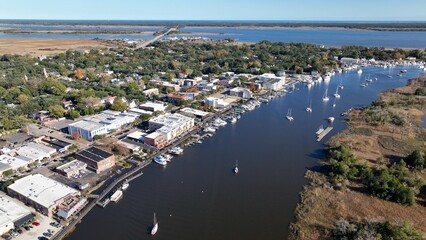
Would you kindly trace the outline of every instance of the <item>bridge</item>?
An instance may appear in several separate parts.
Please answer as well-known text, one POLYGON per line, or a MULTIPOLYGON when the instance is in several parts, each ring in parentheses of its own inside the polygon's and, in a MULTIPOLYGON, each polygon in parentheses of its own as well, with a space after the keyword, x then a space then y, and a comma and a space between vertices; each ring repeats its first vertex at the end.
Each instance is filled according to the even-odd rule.
POLYGON ((178 27, 174 27, 170 28, 165 32, 148 41, 141 43, 136 46, 136 49, 144 48, 155 42, 163 37, 167 35, 172 31, 177 31, 178 27))

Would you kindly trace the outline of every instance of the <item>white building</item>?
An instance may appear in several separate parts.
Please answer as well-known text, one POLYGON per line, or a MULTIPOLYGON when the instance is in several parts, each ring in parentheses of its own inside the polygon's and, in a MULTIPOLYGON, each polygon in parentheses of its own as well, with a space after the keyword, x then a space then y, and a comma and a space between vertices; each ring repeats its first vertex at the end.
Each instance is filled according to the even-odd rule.
POLYGON ((51 217, 55 208, 71 197, 79 196, 80 192, 72 188, 54 180, 46 177, 40 174, 33 174, 17 180, 11 185, 7 188, 9 195, 18 199, 24 203, 33 207, 41 213, 50 217, 51 217))
POLYGON ((165 104, 159 103, 151 102, 147 102, 139 106, 143 110, 154 112, 161 111, 165 111, 167 107, 167 106, 163 105, 165 104))
POLYGON ((76 213, 82 209, 87 203, 87 199, 85 198, 79 198, 75 197, 69 199, 58 206, 58 210, 57 215, 58 216, 63 219, 67 220, 75 213, 76 213))
POLYGON ((226 102, 223 99, 214 97, 208 97, 205 99, 205 103, 210 107, 219 108, 224 108, 230 104, 226 102))
POLYGON ((107 134, 114 130, 118 129, 135 121, 139 114, 135 113, 123 113, 114 111, 107 110, 99 114, 92 116, 80 121, 73 123, 68 126, 68 131, 71 136, 76 132, 80 133, 80 137, 89 140, 93 140, 93 136, 107 134))
POLYGON ((152 130, 156 130, 157 133, 164 135, 167 142, 190 130, 194 125, 194 119, 177 113, 174 114, 168 113, 163 115, 162 115, 150 120, 149 123, 149 128, 152 130))
POLYGON ((22 167, 26 167, 29 163, 30 162, 14 157, 13 157, 9 155, 3 154, 4 155, 0 155, 0 163, 6 164, 10 166, 12 168, 10 169, 16 170, 22 167))
POLYGON ((244 99, 250 99, 252 96, 251 92, 248 89, 240 87, 236 87, 230 90, 230 94, 231 96, 235 96, 240 97, 244 99))
POLYGON ((87 164, 81 161, 77 160, 73 160, 73 161, 67 163, 56 168, 57 171, 68 178, 72 177, 74 175, 78 175, 80 172, 81 171, 86 169, 87 165, 87 164))
POLYGON ((21 156, 17 158, 23 159, 27 159, 31 164, 31 162, 40 161, 46 158, 50 158, 52 154, 56 153, 56 149, 52 148, 49 147, 42 144, 34 143, 28 143, 27 145, 23 146, 16 150, 16 154, 21 156), (25 158, 20 158, 23 157, 25 158))
POLYGON ((34 214, 26 208, 17 200, 7 196, 4 192, 0 192, 0 236, 6 233, 10 230, 22 225, 25 222, 33 218, 34 218, 34 214))
POLYGON ((154 95, 159 95, 159 89, 157 88, 151 88, 153 89, 144 90, 143 93, 148 97, 150 97, 154 95))
POLYGON ((262 82, 262 88, 269 90, 277 91, 283 88, 285 82, 284 78, 273 78, 275 79, 270 79, 262 82))
POLYGON ((181 112, 193 115, 200 118, 203 118, 209 115, 211 113, 195 109, 186 107, 186 108, 181 109, 180 112, 181 112))

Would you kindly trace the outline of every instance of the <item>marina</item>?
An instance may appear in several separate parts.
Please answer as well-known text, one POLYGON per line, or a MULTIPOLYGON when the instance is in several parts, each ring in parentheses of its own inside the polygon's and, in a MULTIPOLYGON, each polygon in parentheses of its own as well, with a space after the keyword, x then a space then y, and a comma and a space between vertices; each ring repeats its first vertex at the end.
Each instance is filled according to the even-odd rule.
POLYGON ((317 142, 321 141, 326 135, 330 133, 333 128, 334 127, 327 127, 327 128, 319 133, 317 137, 317 142))
MULTIPOLYGON (((314 140, 306 140, 305 135, 317 132, 320 125, 331 116, 338 116, 353 107, 360 107, 371 103, 381 91, 403 85, 409 77, 417 76, 418 72, 410 71, 400 78, 395 78, 390 81, 386 76, 388 72, 376 67, 366 67, 363 71, 379 78, 373 82, 367 94, 359 85, 361 80, 355 71, 342 74, 345 89, 340 93, 342 97, 336 107, 332 108, 331 103, 322 102, 321 99, 326 88, 334 89, 340 81, 332 76, 327 87, 326 83, 317 84, 309 88, 302 88, 296 83, 296 89, 283 95, 278 95, 266 104, 246 103, 240 109, 241 116, 237 124, 229 124, 217 127, 213 137, 203 139, 202 143, 186 149, 183 154, 175 156, 173 162, 166 169, 153 164, 145 168, 143 177, 132 181, 132 187, 126 191, 126 197, 120 200, 120 204, 103 209, 99 208, 93 210, 76 229, 69 239, 90 239, 94 236, 109 239, 127 234, 129 239, 140 239, 141 235, 134 226, 152 226, 152 212, 156 212, 163 217, 161 236, 167 238, 198 239, 201 235, 205 239, 232 239, 244 237, 244 239, 275 238, 286 235, 287 229, 280 227, 292 220, 294 207, 298 200, 298 193, 305 183, 303 176, 306 167, 313 167, 322 156, 317 152, 323 145, 314 140), (93 223, 110 215, 115 219, 129 215, 134 219, 130 225, 124 225, 116 220, 105 222, 106 226, 120 226, 118 230, 112 231, 107 230, 97 235, 92 234, 93 223), (299 120, 291 124, 283 124, 287 120, 282 118, 282 109, 294 109, 291 114, 299 120), (232 180, 236 163, 234 159, 244 159, 244 173, 232 180), (272 218, 275 223, 260 232, 247 231, 272 218), (312 107, 317 110, 306 118, 306 98, 312 99, 312 107), (243 219, 235 217, 236 213, 248 208, 254 210, 243 219), (252 139, 266 135, 275 141, 263 141, 252 143, 252 139), (188 201, 202 207, 210 206, 207 211, 199 212, 188 201), (206 221, 212 227, 205 229, 198 223, 206 221), (259 186, 271 186, 274 190, 270 191, 259 186), (261 198, 251 198, 252 194, 265 196, 261 198), (214 207, 209 203, 212 198, 216 199, 214 207), (236 156, 235 149, 245 149, 236 156), (239 204, 229 204, 229 197, 239 204), (189 230, 185 228, 188 224, 194 227, 189 230), (173 198, 173 204, 169 205, 169 198, 173 198), (163 194, 159 197, 156 193, 161 190, 163 194), (262 204, 262 212, 256 208, 262 204), (218 222, 214 219, 227 219, 218 222), (302 144, 306 149, 298 148, 302 144), (267 159, 266 163, 258 159, 267 159), (258 127, 261 121, 263 127, 258 127), (186 198, 190 193, 191 199, 186 198), (137 202, 144 202, 143 206, 137 202)), ((333 130, 337 132, 345 128, 344 116, 340 116, 333 122, 333 130)), ((331 129, 320 133, 322 137, 321 141, 328 141, 331 129)), ((199 133, 200 138, 208 134, 199 133)))

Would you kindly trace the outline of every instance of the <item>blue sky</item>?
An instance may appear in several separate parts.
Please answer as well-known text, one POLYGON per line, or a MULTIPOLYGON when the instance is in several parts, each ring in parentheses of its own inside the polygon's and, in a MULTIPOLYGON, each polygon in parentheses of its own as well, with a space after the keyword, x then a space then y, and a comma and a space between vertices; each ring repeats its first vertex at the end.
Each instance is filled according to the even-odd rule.
POLYGON ((105 20, 347 20, 372 21, 376 20, 383 21, 426 21, 426 0, 420 0, 287 0, 149 0, 25 0, 4 0, 0 6, 0 19, 85 19, 90 20, 94 19, 105 20))

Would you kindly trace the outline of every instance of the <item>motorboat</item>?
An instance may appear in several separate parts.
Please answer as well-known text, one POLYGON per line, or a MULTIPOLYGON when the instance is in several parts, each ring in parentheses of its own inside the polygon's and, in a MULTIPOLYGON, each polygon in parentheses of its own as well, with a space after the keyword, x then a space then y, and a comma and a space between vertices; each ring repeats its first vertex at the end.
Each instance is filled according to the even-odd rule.
POLYGON ((110 199, 112 202, 117 202, 122 198, 123 194, 124 193, 120 190, 115 191, 111 196, 110 199))
POLYGON ((291 114, 291 109, 288 109, 288 111, 286 117, 289 121, 293 121, 294 119, 291 114))
POLYGON ((157 233, 159 226, 156 216, 156 215, 154 212, 153 226, 151 230, 151 235, 155 235, 157 233))
POLYGON ((183 149, 178 146, 176 146, 172 148, 168 151, 170 154, 177 155, 181 155, 183 153, 183 149))
POLYGON ((216 129, 212 127, 208 127, 204 128, 205 133, 206 132, 215 133, 216 131, 216 129))
POLYGON ((329 117, 328 120, 328 122, 333 123, 335 120, 335 118, 333 117, 329 117))
POLYGON ((232 123, 236 123, 237 122, 237 118, 236 117, 232 117, 230 122, 232 123))
POLYGON ((161 156, 158 156, 154 158, 154 162, 158 164, 163 166, 167 165, 167 161, 164 157, 160 155, 161 156))
POLYGON ((130 184, 126 181, 122 186, 121 188, 123 191, 127 189, 128 189, 129 185, 130 184))
POLYGON ((356 72, 359 74, 362 74, 363 73, 362 69, 360 69, 356 72))

